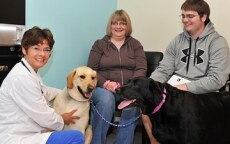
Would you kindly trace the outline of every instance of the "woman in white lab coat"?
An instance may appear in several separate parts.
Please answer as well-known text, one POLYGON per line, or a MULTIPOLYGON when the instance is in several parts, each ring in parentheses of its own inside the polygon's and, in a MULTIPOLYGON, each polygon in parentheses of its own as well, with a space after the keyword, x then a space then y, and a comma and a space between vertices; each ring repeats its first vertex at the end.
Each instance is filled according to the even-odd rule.
POLYGON ((38 27, 34 27, 25 32, 21 42, 22 48, 22 52, 24 56, 21 61, 15 65, 4 80, 0 89, 0 144, 61 144, 84 143, 84 139, 83 134, 79 131, 60 131, 63 129, 64 123, 69 124, 80 118, 72 115, 76 110, 60 115, 55 112, 54 109, 49 107, 48 102, 54 98, 61 90, 44 85, 38 72, 38 70, 44 66, 48 61, 50 57, 54 43, 53 35, 49 29, 41 29, 38 27), (47 129, 55 131, 47 133, 47 129))

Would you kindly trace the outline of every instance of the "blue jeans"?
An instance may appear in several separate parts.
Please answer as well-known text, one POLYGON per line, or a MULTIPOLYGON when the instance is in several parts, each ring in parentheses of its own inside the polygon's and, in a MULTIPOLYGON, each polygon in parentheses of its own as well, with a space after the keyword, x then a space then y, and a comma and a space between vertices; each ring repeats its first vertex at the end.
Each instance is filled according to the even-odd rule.
POLYGON ((47 144, 84 144, 84 136, 80 131, 74 130, 64 130, 62 131, 56 131, 52 132, 52 133, 48 139, 46 143, 47 144))
MULTIPOLYGON (((113 93, 103 88, 99 87, 97 87, 94 92, 92 98, 94 104, 96 108, 100 113, 106 120, 111 122, 113 115, 115 111, 116 101, 118 101, 119 97, 113 93)), ((93 107, 92 109, 92 113, 91 120, 93 131, 93 138, 91 144, 105 144, 106 140, 107 133, 110 125, 103 120, 97 113, 94 109, 93 107)), ((119 144, 132 144, 133 142, 135 129, 137 124, 137 122, 134 123, 126 127, 118 128, 115 141, 114 143, 119 144)), ((119 124, 126 124, 135 119, 140 113, 140 109, 136 107, 131 107, 126 109, 122 110, 121 119, 119 124)))

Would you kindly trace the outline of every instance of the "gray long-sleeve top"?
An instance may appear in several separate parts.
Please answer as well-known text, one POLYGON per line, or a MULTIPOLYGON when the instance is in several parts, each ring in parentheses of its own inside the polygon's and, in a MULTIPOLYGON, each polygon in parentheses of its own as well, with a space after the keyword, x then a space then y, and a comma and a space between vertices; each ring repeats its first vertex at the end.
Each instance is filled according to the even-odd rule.
POLYGON ((187 31, 183 32, 173 39, 166 49, 163 60, 161 62, 158 68, 154 71, 150 77, 155 80, 163 83, 167 81, 174 73, 180 76, 188 79, 192 81, 192 82, 186 84, 188 88, 188 91, 195 93, 205 93, 215 91, 220 89, 225 84, 228 79, 230 71, 230 61, 229 48, 227 42, 224 37, 223 37, 216 32, 211 21, 206 26, 204 30, 199 37, 195 41, 191 38, 187 31))

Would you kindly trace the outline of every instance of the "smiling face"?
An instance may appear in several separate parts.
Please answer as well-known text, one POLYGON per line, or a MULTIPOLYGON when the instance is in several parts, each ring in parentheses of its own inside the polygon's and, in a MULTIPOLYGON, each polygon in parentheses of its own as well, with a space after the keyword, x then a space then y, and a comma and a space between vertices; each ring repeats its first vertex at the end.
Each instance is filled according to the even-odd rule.
POLYGON ((127 24, 125 21, 113 21, 111 25, 111 31, 112 35, 111 36, 115 38, 118 38, 125 39, 126 36, 127 24))
POLYGON ((107 35, 114 38, 115 39, 121 39, 127 37, 125 36, 130 36, 132 32, 132 28, 131 21, 127 13, 123 10, 115 10, 117 11, 113 12, 109 19, 106 30, 106 35, 107 35))
POLYGON ((49 29, 42 29, 36 26, 26 31, 24 34, 21 42, 22 50, 23 55, 26 60, 34 70, 36 72, 47 63, 50 57, 51 52, 55 41, 51 32, 49 29))
POLYGON ((207 15, 203 15, 201 18, 200 15, 195 11, 188 11, 182 10, 181 19, 184 26, 184 29, 194 38, 198 37, 203 31, 205 27, 205 22, 207 15))
POLYGON ((24 48, 22 48, 22 50, 24 57, 30 65, 34 70, 36 72, 47 63, 50 57, 50 48, 48 44, 47 40, 43 40, 42 43, 40 43, 37 45, 30 46, 27 50, 24 48))

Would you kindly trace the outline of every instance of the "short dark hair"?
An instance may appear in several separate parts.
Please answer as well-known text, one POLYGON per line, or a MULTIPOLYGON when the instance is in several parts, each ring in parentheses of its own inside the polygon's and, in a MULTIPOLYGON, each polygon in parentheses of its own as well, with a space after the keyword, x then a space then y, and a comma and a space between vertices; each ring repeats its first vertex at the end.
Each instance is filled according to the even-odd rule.
POLYGON ((203 0, 187 0, 182 4, 181 9, 181 10, 190 11, 196 11, 199 15, 201 17, 206 14, 207 16, 207 17, 205 21, 205 26, 208 22, 209 24, 210 18, 209 20, 210 13, 210 9, 208 3, 203 0))
POLYGON ((34 27, 26 31, 23 36, 21 43, 21 46, 26 50, 28 50, 29 47, 34 45, 38 45, 38 44, 43 42, 43 40, 47 40, 49 47, 52 49, 55 42, 55 39, 54 41, 53 36, 50 30, 46 28, 44 29, 42 29, 36 26, 34 26, 34 27))

